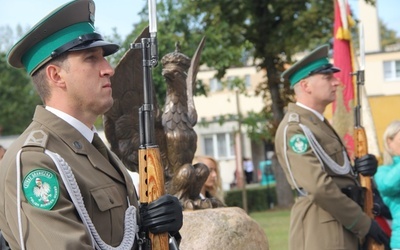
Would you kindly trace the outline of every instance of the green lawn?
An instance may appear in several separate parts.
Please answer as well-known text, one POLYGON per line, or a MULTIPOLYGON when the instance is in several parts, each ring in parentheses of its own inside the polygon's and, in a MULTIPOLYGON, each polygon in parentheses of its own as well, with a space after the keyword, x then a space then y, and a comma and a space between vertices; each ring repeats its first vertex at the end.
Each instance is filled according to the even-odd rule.
POLYGON ((275 209, 271 209, 273 210, 269 210, 262 212, 255 212, 250 214, 250 217, 257 221, 264 230, 267 236, 269 243, 269 250, 284 250, 288 249, 288 236, 290 209, 281 210, 275 209))

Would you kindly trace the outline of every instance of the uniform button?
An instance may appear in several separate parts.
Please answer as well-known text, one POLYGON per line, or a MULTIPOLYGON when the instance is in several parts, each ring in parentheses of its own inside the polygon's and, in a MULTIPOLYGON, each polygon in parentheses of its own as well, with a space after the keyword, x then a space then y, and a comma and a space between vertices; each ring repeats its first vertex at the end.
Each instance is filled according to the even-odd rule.
POLYGON ((109 200, 111 204, 114 204, 114 200, 110 197, 109 196, 109 200))
POLYGON ((77 149, 81 149, 82 147, 81 143, 77 141, 73 142, 73 144, 77 149))

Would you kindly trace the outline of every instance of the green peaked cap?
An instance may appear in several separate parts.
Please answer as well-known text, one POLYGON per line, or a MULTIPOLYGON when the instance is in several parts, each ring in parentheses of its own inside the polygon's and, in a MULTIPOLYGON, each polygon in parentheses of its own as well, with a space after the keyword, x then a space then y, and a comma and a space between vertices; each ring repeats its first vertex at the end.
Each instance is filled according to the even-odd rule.
POLYGON ((309 54, 294 64, 288 69, 282 73, 281 77, 286 80, 289 80, 291 88, 297 83, 301 80, 311 75, 316 74, 323 74, 339 72, 341 70, 338 68, 333 66, 329 61, 328 57, 329 49, 329 45, 325 44, 315 49, 309 54))
POLYGON ((28 74, 33 75, 42 65, 66 51, 73 51, 82 50, 95 47, 102 47, 105 56, 115 53, 119 49, 118 45, 104 41, 101 35, 95 32, 94 24, 95 16, 95 3, 91 0, 76 0, 67 3, 54 10, 40 21, 32 28, 12 47, 7 56, 9 65, 18 68, 26 68, 28 74))

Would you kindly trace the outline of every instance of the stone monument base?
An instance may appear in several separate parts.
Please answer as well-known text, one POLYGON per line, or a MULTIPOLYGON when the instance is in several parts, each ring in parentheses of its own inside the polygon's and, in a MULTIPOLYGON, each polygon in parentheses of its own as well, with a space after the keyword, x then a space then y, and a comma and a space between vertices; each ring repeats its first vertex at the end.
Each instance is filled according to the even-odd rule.
POLYGON ((201 210, 187 211, 183 211, 183 225, 180 231, 182 238, 180 246, 180 250, 262 250, 269 250, 268 241, 264 231, 256 221, 246 214, 244 210, 238 207, 226 207, 222 208, 206 209, 201 210))

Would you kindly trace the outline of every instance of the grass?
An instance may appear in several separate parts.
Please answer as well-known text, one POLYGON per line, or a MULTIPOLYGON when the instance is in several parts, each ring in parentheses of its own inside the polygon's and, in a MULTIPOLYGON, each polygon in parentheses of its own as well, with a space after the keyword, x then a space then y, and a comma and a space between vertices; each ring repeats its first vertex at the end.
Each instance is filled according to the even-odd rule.
POLYGON ((263 228, 268 239, 269 245, 269 250, 284 250, 288 249, 288 235, 290 215, 290 209, 274 209, 261 212, 255 212, 250 214, 250 217, 257 221, 262 228, 263 228))

